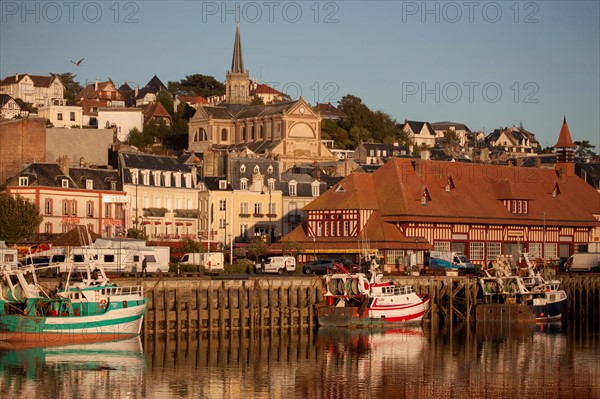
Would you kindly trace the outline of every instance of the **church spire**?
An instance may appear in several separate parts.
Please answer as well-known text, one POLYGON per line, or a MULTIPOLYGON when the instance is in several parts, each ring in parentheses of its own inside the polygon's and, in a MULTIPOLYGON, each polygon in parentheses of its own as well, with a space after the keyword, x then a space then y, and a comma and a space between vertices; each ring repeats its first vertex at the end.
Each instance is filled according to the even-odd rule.
POLYGON ((236 30, 234 44, 231 72, 236 73, 243 73, 245 72, 244 68, 242 48, 240 33, 239 21, 237 21, 237 15, 236 18, 236 30))
POLYGON ((250 85, 249 72, 244 68, 239 20, 239 7, 236 16, 236 29, 233 54, 231 70, 226 72, 226 97, 225 102, 229 104, 248 104, 251 102, 250 93, 250 85))

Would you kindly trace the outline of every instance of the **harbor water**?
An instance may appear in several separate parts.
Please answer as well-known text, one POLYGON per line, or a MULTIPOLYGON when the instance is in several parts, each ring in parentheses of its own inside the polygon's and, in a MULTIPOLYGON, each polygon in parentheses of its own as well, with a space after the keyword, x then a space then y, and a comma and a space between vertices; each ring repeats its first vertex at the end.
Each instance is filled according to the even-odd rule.
POLYGON ((11 398, 278 398, 600 398, 600 329, 596 321, 576 322, 565 321, 557 324, 473 324, 433 325, 426 323, 421 327, 380 330, 321 329, 285 330, 169 336, 148 336, 115 342, 54 347, 15 348, 3 343, 0 352, 0 395, 11 398))

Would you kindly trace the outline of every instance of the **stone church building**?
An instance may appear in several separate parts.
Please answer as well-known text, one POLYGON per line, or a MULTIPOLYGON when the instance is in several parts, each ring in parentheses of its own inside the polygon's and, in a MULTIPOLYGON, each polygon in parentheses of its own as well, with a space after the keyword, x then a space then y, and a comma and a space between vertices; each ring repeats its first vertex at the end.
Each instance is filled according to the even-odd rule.
POLYGON ((189 123, 188 150, 203 154, 205 176, 223 175, 222 162, 217 161, 228 152, 233 150, 245 152, 280 160, 282 172, 298 164, 337 160, 321 141, 321 116, 302 97, 295 101, 283 102, 264 105, 251 105, 249 71, 244 68, 239 22, 236 27, 233 56, 231 68, 226 74, 226 100, 218 106, 201 105, 189 123))

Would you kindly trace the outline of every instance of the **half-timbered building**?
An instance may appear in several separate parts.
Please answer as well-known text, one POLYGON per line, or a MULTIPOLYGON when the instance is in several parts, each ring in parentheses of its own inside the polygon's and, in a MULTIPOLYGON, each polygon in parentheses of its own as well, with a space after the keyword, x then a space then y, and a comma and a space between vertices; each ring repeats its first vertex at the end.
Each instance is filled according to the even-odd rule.
POLYGON ((564 258, 576 252, 586 251, 589 243, 599 239, 594 229, 600 225, 600 194, 574 174, 571 155, 574 147, 565 120, 557 146, 557 165, 556 170, 394 158, 371 174, 354 173, 342 180, 304 208, 307 214, 307 222, 282 239, 300 242, 304 250, 304 259, 328 253, 341 253, 358 254, 368 247, 378 251, 389 271, 400 270, 406 265, 408 254, 417 253, 417 263, 424 264, 425 252, 432 249, 460 251, 468 255, 474 263, 485 264, 502 254, 511 254, 516 257, 523 251, 548 259, 564 258))

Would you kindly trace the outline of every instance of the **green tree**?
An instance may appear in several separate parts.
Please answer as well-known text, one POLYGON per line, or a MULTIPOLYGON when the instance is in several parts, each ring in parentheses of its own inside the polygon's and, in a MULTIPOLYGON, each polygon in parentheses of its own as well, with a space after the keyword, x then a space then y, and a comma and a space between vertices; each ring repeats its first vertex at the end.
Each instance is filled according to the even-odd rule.
POLYGON ((39 110, 35 107, 34 107, 32 103, 28 103, 24 101, 20 98, 14 98, 15 101, 19 106, 22 110, 26 110, 30 113, 37 113, 38 111, 39 110))
POLYGON ((200 74, 195 74, 191 75, 187 75, 186 78, 175 82, 172 81, 168 82, 168 90, 175 95, 192 96, 199 96, 208 97, 214 95, 224 95, 226 89, 224 84, 218 81, 213 77, 200 74))
POLYGON ((460 138, 456 131, 454 130, 445 130, 443 134, 448 144, 455 145, 460 143, 460 138))
POLYGON ((247 254, 252 257, 257 261, 259 257, 267 255, 269 252, 269 246, 267 242, 261 237, 254 237, 250 242, 247 247, 247 254))
POLYGON ((161 103, 172 118, 174 114, 174 102, 171 95, 166 91, 163 89, 158 92, 157 97, 157 101, 161 103))
POLYGON ((595 146, 596 145, 592 145, 588 140, 585 140, 581 141, 575 141, 576 148, 575 152, 577 156, 584 157, 594 157, 598 155, 594 152, 595 146))
POLYGON ((250 105, 264 105, 264 100, 263 102, 262 98, 255 94, 250 103, 250 105))
POLYGON ((296 241, 288 240, 283 240, 281 241, 282 245, 282 253, 285 257, 287 255, 296 257, 300 252, 302 249, 302 247, 300 243, 296 241))
POLYGON ((3 191, 0 195, 0 239, 10 244, 29 239, 33 237, 36 229, 42 221, 43 218, 37 205, 25 200, 19 196, 14 197, 3 191))
POLYGON ((51 77, 58 77, 62 82, 65 87, 64 92, 64 97, 67 101, 67 105, 74 105, 74 101, 76 96, 80 93, 83 88, 80 83, 75 81, 75 78, 77 75, 70 72, 59 74, 50 72, 51 77))

